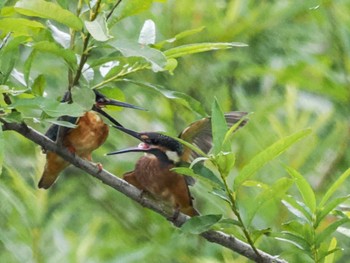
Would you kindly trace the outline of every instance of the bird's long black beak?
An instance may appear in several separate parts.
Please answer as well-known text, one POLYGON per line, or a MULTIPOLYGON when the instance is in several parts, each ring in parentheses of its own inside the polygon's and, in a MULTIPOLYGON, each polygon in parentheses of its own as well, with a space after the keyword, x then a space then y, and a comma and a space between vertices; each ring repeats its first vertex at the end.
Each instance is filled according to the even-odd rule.
POLYGON ((140 110, 146 111, 147 110, 141 107, 137 106, 124 102, 119 101, 117 100, 106 98, 105 97, 103 101, 98 101, 97 104, 100 105, 104 106, 109 105, 122 107, 126 108, 130 108, 140 110))
POLYGON ((136 147, 130 147, 132 148, 128 148, 112 152, 107 153, 106 155, 113 155, 126 153, 131 152, 146 152, 150 151, 147 149, 143 149, 136 147))
POLYGON ((115 128, 122 131, 127 134, 141 141, 143 141, 142 134, 139 133, 132 130, 126 128, 122 126, 116 125, 118 126, 112 126, 115 128))

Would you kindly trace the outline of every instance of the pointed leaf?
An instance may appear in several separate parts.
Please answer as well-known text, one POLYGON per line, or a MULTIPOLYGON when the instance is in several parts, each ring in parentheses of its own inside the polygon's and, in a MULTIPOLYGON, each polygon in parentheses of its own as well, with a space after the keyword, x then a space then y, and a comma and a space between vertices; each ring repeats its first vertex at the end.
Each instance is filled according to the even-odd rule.
POLYGON ((281 178, 270 187, 266 189, 265 189, 259 194, 255 197, 255 201, 252 205, 248 207, 247 215, 247 219, 246 220, 248 225, 250 225, 255 215, 259 209, 263 207, 266 203, 272 200, 281 200, 285 195, 288 189, 292 186, 293 182, 291 179, 287 178, 281 178))
POLYGON ((32 87, 32 91, 35 96, 42 96, 44 92, 46 83, 46 79, 45 79, 44 75, 40 74, 41 75, 38 75, 36 79, 35 79, 32 87))
POLYGON ((232 169, 235 163, 235 154, 232 152, 221 152, 215 156, 215 161, 222 176, 227 177, 232 169))
POLYGON ((68 121, 63 121, 55 119, 45 119, 45 121, 49 122, 49 123, 65 127, 70 128, 75 128, 78 126, 68 121))
POLYGON ((155 43, 156 35, 156 30, 155 23, 150 19, 149 19, 144 22, 144 23, 139 36, 138 43, 142 45, 146 45, 153 44, 155 43))
POLYGON ((325 257, 324 262, 325 263, 331 263, 335 262, 334 259, 334 252, 336 252, 337 240, 335 237, 333 237, 330 243, 328 248, 328 252, 333 252, 331 253, 327 253, 329 254, 325 257))
POLYGON ((307 181, 301 174, 291 167, 285 166, 284 166, 287 171, 295 180, 295 182, 303 199, 304 203, 308 206, 311 212, 314 213, 316 209, 316 198, 313 190, 310 185, 307 181))
POLYGON ((280 233, 277 233, 275 232, 268 235, 271 236, 278 240, 284 241, 292 244, 298 248, 303 250, 306 252, 310 252, 310 244, 302 237, 293 233, 287 232, 288 231, 284 231, 280 233))
POLYGON ((36 21, 31 20, 22 18, 2 18, 4 19, 0 19, 0 27, 2 31, 1 33, 4 34, 11 32, 13 37, 22 36, 32 36, 36 34, 41 30, 45 28, 46 27, 42 24, 36 21))
POLYGON ((49 2, 42 0, 21 0, 16 3, 15 8, 16 12, 20 13, 20 14, 28 16, 45 18, 54 20, 63 24, 75 30, 80 31, 83 25, 81 20, 79 18, 69 11, 64 9, 58 5, 54 3, 49 2))
POLYGON ((188 220, 181 226, 181 230, 186 233, 199 234, 208 230, 222 218, 222 215, 205 215, 203 216, 197 216, 193 217, 188 220))
POLYGON ((166 65, 167 64, 167 60, 164 54, 160 51, 156 49, 152 48, 148 46, 144 46, 134 42, 126 40, 115 40, 111 42, 110 42, 112 46, 113 47, 118 50, 126 57, 141 57, 148 61, 152 66, 152 70, 155 72, 162 71, 166 65))
POLYGON ((244 181, 248 179, 262 167, 270 161, 277 157, 285 151, 292 145, 298 141, 305 137, 311 133, 311 129, 305 129, 307 130, 302 130, 291 135, 283 138, 279 140, 258 154, 245 166, 243 168, 240 173, 235 179, 234 184, 234 188, 237 190, 241 185, 244 181))
POLYGON ((224 188, 224 184, 218 178, 211 170, 204 166, 204 164, 200 163, 196 163, 192 168, 195 173, 217 184, 220 188, 224 188))
POLYGON ((214 50, 224 49, 228 49, 234 47, 245 47, 248 45, 241 43, 237 43, 234 42, 230 43, 201 43, 191 44, 180 46, 164 51, 165 56, 168 58, 176 58, 191 54, 209 51, 214 50))
POLYGON ((340 204, 344 202, 350 198, 350 195, 347 195, 347 196, 336 198, 329 202, 323 207, 320 208, 318 212, 317 210, 315 226, 316 228, 322 220, 333 210, 340 204))
POLYGON ((184 93, 179 92, 165 89, 164 87, 145 82, 140 82, 128 79, 123 79, 123 80, 143 87, 150 88, 158 92, 167 98, 175 101, 183 105, 189 109, 201 115, 202 116, 206 116, 206 114, 204 108, 203 108, 201 103, 193 98, 184 93))
POLYGON ((201 27, 184 31, 176 35, 172 38, 165 40, 162 41, 155 44, 155 45, 157 48, 161 48, 167 43, 172 43, 178 40, 192 35, 200 32, 204 30, 205 28, 206 27, 202 26, 201 27))
POLYGON ((149 9, 154 1, 155 0, 134 0, 130 1, 122 1, 120 5, 116 11, 116 14, 118 18, 118 20, 120 20, 126 17, 138 14, 139 13, 149 9))
POLYGON ((284 201, 283 199, 282 202, 290 212, 296 216, 303 221, 312 222, 312 216, 308 210, 308 208, 302 203, 297 201, 291 196, 288 195, 284 197, 284 201))
POLYGON ((228 129, 226 121, 223 113, 216 99, 215 99, 212 106, 211 124, 212 128, 213 140, 213 154, 216 155, 221 151, 227 152, 231 150, 229 144, 223 145, 223 140, 224 142, 225 135, 228 129))
POLYGON ((84 23, 86 28, 91 35, 95 40, 103 42, 108 40, 112 38, 113 37, 109 35, 109 31, 107 26, 106 19, 104 16, 100 15, 94 20, 92 21, 85 21, 84 23))
POLYGON ((343 185, 344 181, 347 179, 350 174, 350 168, 349 168, 334 182, 323 197, 319 205, 320 207, 324 206, 324 205, 334 193, 339 187, 343 185))

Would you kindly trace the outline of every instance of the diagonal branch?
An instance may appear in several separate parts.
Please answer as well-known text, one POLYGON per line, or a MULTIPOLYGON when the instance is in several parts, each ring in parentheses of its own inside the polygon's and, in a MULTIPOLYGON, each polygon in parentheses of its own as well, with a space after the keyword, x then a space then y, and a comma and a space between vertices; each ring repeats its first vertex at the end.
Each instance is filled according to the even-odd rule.
MULTIPOLYGON (((66 149, 58 145, 46 137, 42 134, 23 123, 9 123, 0 119, 4 131, 14 131, 22 135, 33 142, 41 146, 47 150, 55 152, 61 156, 62 158, 100 180, 105 184, 115 189, 142 205, 156 212, 171 221, 175 226, 180 227, 189 217, 181 213, 175 218, 171 212, 165 210, 163 204, 147 197, 147 196, 141 194, 141 191, 116 176, 105 170, 100 170, 100 168, 94 164, 83 159, 73 154, 66 149)), ((210 242, 219 244, 252 260, 258 262, 266 262, 287 263, 285 261, 262 251, 258 250, 261 258, 258 258, 256 253, 253 250, 250 245, 232 236, 226 234, 220 231, 209 230, 202 233, 200 235, 210 242)))

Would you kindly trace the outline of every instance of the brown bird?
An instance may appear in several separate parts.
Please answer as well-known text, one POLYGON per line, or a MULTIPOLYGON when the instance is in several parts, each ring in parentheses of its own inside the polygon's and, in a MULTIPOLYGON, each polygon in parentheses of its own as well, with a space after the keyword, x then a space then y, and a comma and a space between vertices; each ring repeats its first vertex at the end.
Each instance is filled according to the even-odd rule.
MULTIPOLYGON (((119 126, 114 127, 142 141, 137 147, 130 148, 106 154, 111 155, 130 152, 142 152, 147 153, 137 161, 134 171, 123 174, 123 179, 141 190, 151 193, 155 197, 171 204, 175 209, 190 216, 194 216, 200 214, 193 206, 192 198, 188 186, 195 182, 192 178, 171 171, 171 169, 178 166, 182 163, 189 163, 199 155, 189 148, 184 146, 176 140, 168 136, 155 132, 143 132, 139 133, 119 126)), ((193 123, 182 132, 180 133, 179 138, 194 144, 204 152, 208 153, 212 146, 212 141, 211 118, 207 117, 193 123)), ((248 113, 242 112, 231 112, 225 115, 229 127, 241 119, 248 113)), ((245 125, 247 121, 243 120, 239 126, 245 125)))
MULTIPOLYGON (((130 104, 107 98, 98 91, 94 90, 95 94, 95 103, 91 111, 89 111, 79 118, 66 116, 65 120, 77 125, 75 128, 61 128, 61 132, 58 125, 52 125, 48 130, 45 135, 55 142, 59 137, 62 138, 61 144, 80 157, 91 161, 91 153, 103 144, 108 136, 109 130, 108 126, 97 112, 104 116, 117 126, 121 126, 121 124, 101 109, 107 105, 111 105, 137 109, 142 109, 138 107, 130 104), (63 133, 62 136, 57 133, 63 133)), ((66 161, 54 152, 46 151, 46 162, 42 176, 38 184, 39 188, 47 189, 55 182, 61 171, 68 167, 70 163, 66 161)), ((67 98, 64 99, 66 102, 67 98)))

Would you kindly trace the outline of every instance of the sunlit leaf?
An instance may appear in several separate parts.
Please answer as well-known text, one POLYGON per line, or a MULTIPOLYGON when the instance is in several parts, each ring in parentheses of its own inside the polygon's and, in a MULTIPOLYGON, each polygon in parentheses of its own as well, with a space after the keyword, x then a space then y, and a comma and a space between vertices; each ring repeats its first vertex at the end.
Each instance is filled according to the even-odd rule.
POLYGON ((32 87, 32 91, 34 95, 38 96, 42 96, 44 92, 46 83, 46 79, 45 79, 44 75, 40 74, 41 75, 38 75, 36 79, 35 79, 32 87))
POLYGON ((111 46, 118 50, 126 57, 141 57, 143 58, 150 63, 151 63, 152 69, 155 72, 162 71, 166 65, 167 64, 167 60, 164 54, 160 51, 156 49, 152 48, 148 46, 141 45, 135 42, 126 40, 115 40, 111 42, 110 41, 111 46))
POLYGON ((337 239, 334 237, 333 237, 329 245, 328 249, 328 254, 325 258, 324 261, 324 263, 331 263, 335 262, 334 255, 335 257, 334 253, 337 245, 337 239), (329 253, 329 252, 333 252, 331 253, 329 253))
POLYGON ((347 179, 350 174, 350 168, 349 168, 329 187, 326 193, 321 200, 320 204, 319 205, 320 207, 324 206, 324 205, 335 192, 339 187, 343 185, 344 181, 347 179))
POLYGON ((138 43, 142 45, 146 45, 153 44, 155 43, 156 35, 156 30, 155 23, 150 19, 149 19, 144 22, 144 23, 139 36, 138 43))
POLYGON ((7 18, 0 19, 0 27, 2 31, 1 34, 5 34, 11 32, 13 33, 11 33, 13 37, 22 36, 32 36, 36 34, 41 30, 45 28, 45 26, 40 23, 36 21, 31 20, 22 18, 9 18, 11 17, 7 18))
POLYGON ((229 175, 230 171, 232 170, 235 163, 235 154, 232 152, 221 152, 214 156, 215 160, 215 164, 216 163, 221 174, 221 175, 225 177, 229 175))
POLYGON ((285 151, 291 146, 298 141, 305 137, 311 133, 311 129, 305 129, 307 130, 302 130, 295 133, 289 136, 283 138, 279 140, 252 158, 250 162, 245 166, 244 166, 239 175, 235 178, 234 185, 234 189, 238 189, 244 181, 250 178, 254 174, 262 167, 270 161, 277 157, 285 151))
POLYGON ((92 21, 85 21, 85 26, 88 31, 95 40, 103 42, 108 40, 112 38, 113 37, 109 35, 109 31, 107 26, 106 19, 104 16, 100 15, 94 20, 92 21))
POLYGON ((49 2, 42 0, 21 0, 16 3, 15 7, 15 11, 23 15, 34 17, 39 17, 54 20, 67 26, 79 31, 81 30, 83 25, 81 20, 79 18, 69 11, 60 7, 60 6, 54 3, 49 2))
POLYGON ((167 58, 175 58, 180 57, 191 54, 204 52, 213 50, 228 49, 234 47, 245 47, 248 45, 241 43, 237 43, 234 42, 230 43, 201 43, 191 44, 180 46, 164 51, 164 53, 167 58))
POLYGON ((222 218, 222 215, 204 215, 202 216, 197 216, 193 217, 188 220, 181 226, 181 230, 186 233, 199 234, 208 230, 222 218))
POLYGON ((50 122, 48 123, 54 124, 65 127, 70 128, 75 128, 78 126, 72 123, 67 121, 63 121, 55 119, 47 119, 44 121, 50 122))
POLYGON ((291 167, 285 166, 284 165, 285 168, 288 172, 295 180, 295 182, 302 196, 304 203, 308 206, 312 213, 314 213, 316 209, 316 198, 313 190, 310 185, 307 181, 301 174, 291 167))

